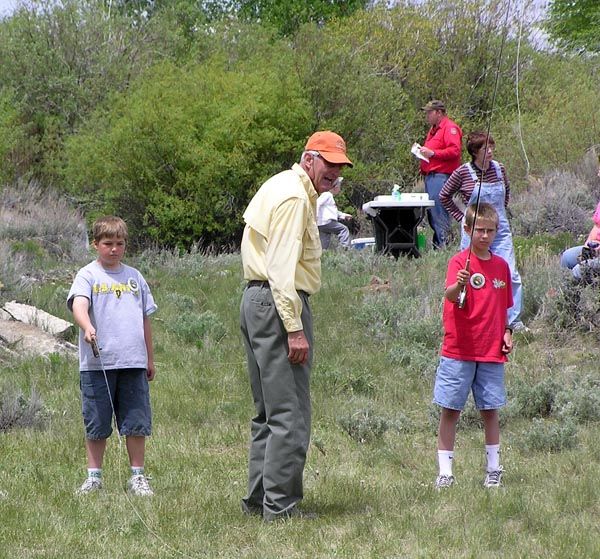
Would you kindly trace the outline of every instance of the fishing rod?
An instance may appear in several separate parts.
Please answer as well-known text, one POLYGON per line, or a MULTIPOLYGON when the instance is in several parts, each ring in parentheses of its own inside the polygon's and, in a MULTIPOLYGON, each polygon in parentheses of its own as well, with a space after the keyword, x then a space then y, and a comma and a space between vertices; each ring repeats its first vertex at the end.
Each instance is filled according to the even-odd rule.
MULTIPOLYGON (((483 179, 485 173, 488 154, 489 140, 493 114, 498 89, 500 70, 504 48, 506 40, 508 24, 508 17, 510 10, 510 1, 506 10, 506 12, 504 28, 505 32, 503 33, 496 67, 494 88, 492 98, 487 126, 482 169, 479 177, 479 181, 472 226, 469 238, 469 247, 467 257, 465 264, 465 268, 469 273, 473 242, 473 232, 479 212, 480 201, 483 179)), ((459 309, 463 309, 466 303, 467 289, 467 284, 465 283, 460 291, 458 299, 458 305, 459 309)))
MULTIPOLYGON (((120 431, 116 413, 114 406, 107 373, 102 359, 101 352, 102 348, 99 347, 97 336, 93 335, 90 342, 91 347, 94 357, 98 359, 103 373, 112 411, 113 419, 118 436, 119 446, 118 454, 119 458, 118 470, 119 484, 123 487, 123 482, 121 470, 123 460, 123 446, 122 442, 123 436, 120 431)), ((179 556, 188 559, 194 559, 196 558, 172 546, 155 530, 146 521, 135 505, 126 490, 124 493, 129 504, 133 512, 150 534, 154 536, 164 549, 168 550, 172 556, 179 556)))

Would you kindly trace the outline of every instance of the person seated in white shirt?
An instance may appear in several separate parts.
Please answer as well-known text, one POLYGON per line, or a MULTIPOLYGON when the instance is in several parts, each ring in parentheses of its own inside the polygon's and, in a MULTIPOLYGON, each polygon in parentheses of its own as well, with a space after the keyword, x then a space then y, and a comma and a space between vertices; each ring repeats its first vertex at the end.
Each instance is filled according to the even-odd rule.
POLYGON ((341 190, 342 177, 339 177, 331 190, 323 193, 317 198, 317 223, 322 247, 323 251, 329 248, 332 234, 337 235, 340 245, 347 248, 350 247, 350 233, 348 227, 338 220, 349 220, 352 216, 346 213, 338 211, 334 198, 341 190))

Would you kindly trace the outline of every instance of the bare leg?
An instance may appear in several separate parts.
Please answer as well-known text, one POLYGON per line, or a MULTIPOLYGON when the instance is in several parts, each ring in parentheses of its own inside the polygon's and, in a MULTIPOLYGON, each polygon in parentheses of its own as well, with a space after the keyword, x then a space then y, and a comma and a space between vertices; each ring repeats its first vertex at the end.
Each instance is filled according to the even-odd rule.
POLYGON ((440 419, 438 435, 438 450, 445 450, 452 451, 454 448, 456 433, 456 428, 461 412, 460 410, 454 410, 446 408, 442 408, 440 419))
POLYGON ((126 444, 130 462, 131 467, 144 467, 145 447, 145 436, 126 436, 126 444))
POLYGON ((498 410, 481 410, 481 415, 484 425, 485 445, 498 445, 500 442, 500 431, 498 410))
POLYGON ((106 439, 86 439, 86 452, 87 456, 88 468, 94 468, 101 469, 103 462, 103 458, 106 446, 106 439))

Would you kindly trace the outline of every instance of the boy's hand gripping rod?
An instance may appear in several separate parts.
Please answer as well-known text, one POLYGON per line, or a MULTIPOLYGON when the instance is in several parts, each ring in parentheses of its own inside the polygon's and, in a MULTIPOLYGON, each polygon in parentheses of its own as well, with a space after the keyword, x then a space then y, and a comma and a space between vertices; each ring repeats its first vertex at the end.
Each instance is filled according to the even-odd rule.
MULTIPOLYGON (((495 80, 491 105, 487 126, 487 130, 485 146, 483 167, 485 168, 490 131, 496 99, 499 81, 500 69, 507 32, 502 35, 502 41, 500 47, 495 75, 495 80)), ((465 269, 470 272, 470 261, 472 249, 472 235, 474 231, 477 215, 479 211, 480 197, 482 186, 484 170, 482 171, 479 182, 479 187, 476 202, 476 210, 474 216, 470 239, 468 256, 465 265, 465 269)), ((466 296, 467 284, 465 284, 460 291, 458 301, 458 308, 463 309, 466 302, 466 296)), ((505 31, 508 25, 509 8, 506 9, 505 31)))
POLYGON ((95 358, 100 358, 100 353, 96 337, 94 336, 91 340, 91 346, 93 354, 95 358))
MULTIPOLYGON (((466 302, 466 296, 467 284, 465 283, 462 288, 459 294, 458 303, 458 305, 459 309, 463 309, 466 302)), ((465 264, 465 268, 469 273, 470 271, 470 258, 471 250, 469 250, 469 254, 465 264)))

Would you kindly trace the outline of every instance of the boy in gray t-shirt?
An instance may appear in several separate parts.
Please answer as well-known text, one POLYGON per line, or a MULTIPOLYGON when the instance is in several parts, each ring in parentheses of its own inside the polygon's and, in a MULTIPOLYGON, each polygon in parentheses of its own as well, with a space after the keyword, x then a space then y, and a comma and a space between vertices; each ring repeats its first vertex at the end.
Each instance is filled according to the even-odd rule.
POLYGON ((153 380, 155 373, 151 329, 149 317, 157 308, 145 279, 137 270, 121 263, 127 243, 127 225, 118 217, 108 216, 98 219, 93 226, 93 245, 99 257, 79 271, 71 287, 67 300, 67 304, 80 328, 79 341, 80 381, 88 466, 88 477, 76 493, 82 495, 99 490, 102 486, 102 465, 107 439, 112 432, 112 416, 116 418, 119 434, 125 436, 132 474, 127 487, 134 495, 151 496, 153 492, 144 473, 145 437, 151 435, 151 413, 148 381, 153 380))

